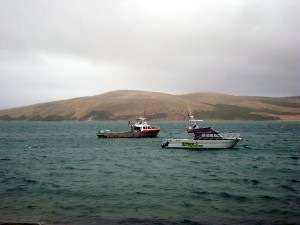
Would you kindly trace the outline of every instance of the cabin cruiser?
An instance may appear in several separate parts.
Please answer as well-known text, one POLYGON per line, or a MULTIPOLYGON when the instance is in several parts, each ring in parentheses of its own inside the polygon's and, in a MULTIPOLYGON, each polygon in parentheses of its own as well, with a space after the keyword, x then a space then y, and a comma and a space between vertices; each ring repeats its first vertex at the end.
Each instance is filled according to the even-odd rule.
POLYGON ((217 131, 210 127, 199 127, 196 122, 203 120, 195 120, 193 116, 189 113, 189 120, 192 125, 194 125, 186 128, 187 133, 193 134, 193 139, 164 139, 161 144, 161 148, 170 148, 203 149, 222 149, 233 148, 241 139, 239 135, 231 136, 223 136, 217 131))

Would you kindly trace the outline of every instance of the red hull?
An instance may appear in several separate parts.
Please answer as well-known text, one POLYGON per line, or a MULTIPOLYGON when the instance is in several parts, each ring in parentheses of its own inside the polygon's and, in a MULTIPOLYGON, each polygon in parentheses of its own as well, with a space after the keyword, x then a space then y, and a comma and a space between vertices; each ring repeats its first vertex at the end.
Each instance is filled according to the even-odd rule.
POLYGON ((152 129, 150 130, 145 130, 141 132, 139 131, 118 132, 98 132, 97 135, 100 138, 153 138, 157 137, 158 133, 159 133, 160 129, 152 129))

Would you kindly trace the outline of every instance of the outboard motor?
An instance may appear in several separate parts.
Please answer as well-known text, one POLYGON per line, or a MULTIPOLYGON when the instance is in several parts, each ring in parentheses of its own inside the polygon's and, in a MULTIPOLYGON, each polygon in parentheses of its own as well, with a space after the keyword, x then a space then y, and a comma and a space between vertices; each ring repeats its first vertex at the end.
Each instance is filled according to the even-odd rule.
POLYGON ((161 143, 161 147, 164 148, 168 146, 169 142, 170 141, 164 141, 161 143))

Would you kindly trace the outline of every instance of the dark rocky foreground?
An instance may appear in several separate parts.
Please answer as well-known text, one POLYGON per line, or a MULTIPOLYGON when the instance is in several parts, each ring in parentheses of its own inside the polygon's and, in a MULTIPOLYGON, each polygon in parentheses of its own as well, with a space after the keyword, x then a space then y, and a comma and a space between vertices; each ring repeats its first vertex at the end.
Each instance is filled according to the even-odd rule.
POLYGON ((0 225, 40 225, 42 224, 34 223, 1 223, 0 221, 0 225))

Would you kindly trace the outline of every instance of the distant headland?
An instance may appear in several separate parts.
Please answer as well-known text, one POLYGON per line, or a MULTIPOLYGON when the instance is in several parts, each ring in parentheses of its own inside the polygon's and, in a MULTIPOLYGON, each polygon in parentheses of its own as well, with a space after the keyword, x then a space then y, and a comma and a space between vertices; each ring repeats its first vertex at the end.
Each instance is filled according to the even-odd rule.
POLYGON ((15 120, 44 121, 60 121, 64 120, 77 121, 117 120, 128 120, 136 118, 137 115, 143 115, 149 120, 155 120, 176 121, 187 120, 187 103, 193 112, 194 116, 205 120, 300 120, 300 96, 290 97, 267 97, 237 96, 215 93, 202 92, 179 95, 173 95, 164 93, 133 90, 119 90, 98 95, 44 103, 4 110, 0 110, 0 120, 10 121, 15 120))

